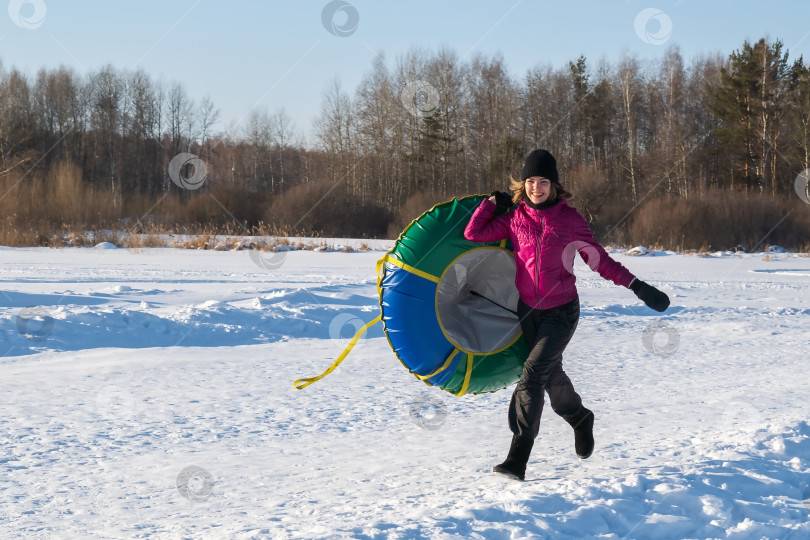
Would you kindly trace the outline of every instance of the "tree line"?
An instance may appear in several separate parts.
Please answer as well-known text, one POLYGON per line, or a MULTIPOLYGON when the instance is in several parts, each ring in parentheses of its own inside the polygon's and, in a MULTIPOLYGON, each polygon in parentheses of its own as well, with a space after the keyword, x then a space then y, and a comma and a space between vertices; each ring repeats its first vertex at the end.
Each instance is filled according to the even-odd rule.
POLYGON ((83 76, 65 67, 39 71, 34 77, 0 66, 0 204, 6 227, 17 221, 55 222, 115 226, 116 220, 161 219, 165 227, 202 225, 254 227, 268 225, 290 233, 391 237, 431 205, 447 198, 505 188, 510 174, 518 174, 524 155, 534 147, 548 148, 557 158, 562 183, 577 196, 572 200, 606 241, 657 244, 669 248, 753 246, 759 239, 802 247, 810 236, 808 209, 796 195, 796 175, 810 167, 810 68, 801 58, 791 59, 781 40, 745 43, 728 56, 706 55, 686 61, 674 46, 657 61, 642 62, 632 56, 592 65, 582 56, 557 69, 541 63, 519 77, 511 76, 501 55, 478 55, 464 62, 452 49, 408 51, 389 67, 383 55, 376 57, 363 79, 350 94, 336 78, 325 85, 313 144, 306 144, 283 110, 254 109, 240 124, 221 130, 218 110, 208 97, 194 103, 181 84, 156 80, 143 71, 126 71, 107 66, 83 76), (208 173, 201 188, 185 191, 170 179, 169 162, 183 151, 200 157, 208 173), (79 193, 80 203, 58 210, 68 191, 79 193), (723 225, 704 218, 706 212, 737 217, 723 225), (719 232, 733 220, 738 230, 719 232), (705 230, 689 230, 699 220, 705 230))

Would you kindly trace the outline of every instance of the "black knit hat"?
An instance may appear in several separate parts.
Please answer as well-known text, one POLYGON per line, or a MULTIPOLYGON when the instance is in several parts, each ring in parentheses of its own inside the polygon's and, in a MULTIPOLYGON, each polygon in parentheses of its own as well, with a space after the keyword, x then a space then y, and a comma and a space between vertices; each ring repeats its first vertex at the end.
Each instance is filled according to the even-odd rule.
POLYGON ((546 150, 542 149, 535 149, 529 153, 525 160, 521 175, 521 180, 525 181, 527 178, 537 176, 547 178, 557 188, 559 197, 570 198, 574 196, 569 192, 560 184, 556 161, 552 154, 546 150))
POLYGON ((547 150, 539 149, 535 149, 527 155, 522 171, 521 180, 525 180, 530 177, 539 176, 549 179, 553 184, 559 184, 559 178, 555 158, 547 150))

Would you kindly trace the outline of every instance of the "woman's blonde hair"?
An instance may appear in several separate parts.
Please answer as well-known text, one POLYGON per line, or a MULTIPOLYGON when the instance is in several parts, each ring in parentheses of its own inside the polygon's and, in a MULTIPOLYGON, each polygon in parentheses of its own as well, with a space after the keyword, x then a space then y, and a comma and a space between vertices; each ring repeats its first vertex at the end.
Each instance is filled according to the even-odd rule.
MULTIPOLYGON (((512 199, 514 204, 517 204, 526 197, 525 186, 526 180, 520 180, 511 175, 509 178, 510 182, 509 189, 512 193, 512 199)), ((568 199, 573 198, 573 194, 563 188, 562 190, 558 188, 558 186, 551 182, 548 201, 552 201, 559 197, 568 199)))

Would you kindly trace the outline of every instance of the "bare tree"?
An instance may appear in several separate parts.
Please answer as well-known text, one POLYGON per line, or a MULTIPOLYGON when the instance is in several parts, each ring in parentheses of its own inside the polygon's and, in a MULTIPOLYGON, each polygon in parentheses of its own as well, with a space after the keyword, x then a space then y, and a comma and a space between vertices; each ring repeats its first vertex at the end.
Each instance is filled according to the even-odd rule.
POLYGON ((120 77, 113 67, 108 65, 90 76, 90 82, 92 103, 90 116, 91 128, 96 133, 95 154, 98 158, 104 158, 102 172, 102 176, 106 178, 113 199, 113 203, 117 208, 121 203, 122 196, 121 187, 121 181, 118 169, 123 121, 125 86, 120 77))
POLYGON ((638 62, 633 58, 624 58, 618 65, 618 87, 621 92, 621 98, 625 136, 624 146, 626 163, 625 169, 630 182, 631 197, 634 202, 638 200, 638 184, 639 180, 637 166, 639 116, 638 112, 641 107, 641 94, 640 90, 641 82, 638 62))
POLYGON ((279 168, 280 172, 279 189, 283 190, 285 182, 284 171, 284 154, 294 133, 293 123, 282 108, 274 114, 271 119, 271 140, 278 154, 279 168))
POLYGON ((195 123, 193 111, 193 105, 184 88, 179 84, 175 83, 168 89, 166 104, 170 143, 170 153, 173 155, 183 151, 190 151, 191 137, 195 123))
POLYGON ((212 127, 218 122, 220 114, 220 110, 216 108, 209 96, 205 96, 202 100, 199 109, 199 120, 200 118, 199 128, 200 132, 199 141, 201 148, 201 154, 203 154, 207 143, 212 134, 212 127))
POLYGON ((273 173, 269 153, 274 128, 271 119, 266 110, 253 108, 250 112, 245 122, 243 131, 250 150, 251 162, 252 184, 255 188, 261 185, 263 189, 273 191, 275 189, 273 173), (270 180, 269 186, 267 180, 268 175, 270 180), (269 170, 265 173, 266 166, 269 170))
POLYGON ((31 124, 31 104, 30 89, 27 81, 23 75, 14 69, 8 75, 0 74, 0 177, 13 171, 17 170, 33 161, 35 153, 32 147, 34 134, 30 128, 31 124))
POLYGON ((353 137, 355 133, 353 110, 349 97, 342 89, 339 79, 333 79, 327 86, 323 94, 321 112, 315 123, 317 139, 328 157, 328 173, 334 182, 350 172, 349 167, 351 161, 351 155, 354 150, 353 137))

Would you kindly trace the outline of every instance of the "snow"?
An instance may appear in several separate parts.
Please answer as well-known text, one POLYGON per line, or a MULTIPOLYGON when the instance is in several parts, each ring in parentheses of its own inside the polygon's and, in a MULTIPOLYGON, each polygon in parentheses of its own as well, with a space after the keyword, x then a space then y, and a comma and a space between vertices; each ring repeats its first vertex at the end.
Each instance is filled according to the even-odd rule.
POLYGON ((704 257, 666 252, 666 258, 610 253, 639 277, 669 293, 673 306, 662 316, 642 305, 631 292, 602 280, 579 260, 576 267, 582 310, 579 327, 565 354, 565 368, 587 405, 595 411, 596 451, 586 462, 575 457, 571 428, 547 407, 524 483, 509 481, 489 472, 504 458, 510 439, 505 416, 512 390, 458 398, 420 383, 397 361, 378 323, 335 372, 301 391, 292 381, 317 375, 331 365, 357 329, 379 313, 374 264, 391 242, 368 242, 376 251, 289 251, 274 253, 176 249, 0 248, 0 536, 35 538, 133 537, 304 538, 807 538, 810 534, 810 440, 807 345, 810 326, 810 258, 777 251, 704 257))
POLYGON ((625 255, 632 256, 660 256, 665 255, 672 254, 675 253, 671 251, 655 250, 651 250, 644 246, 635 246, 624 253, 625 255))

